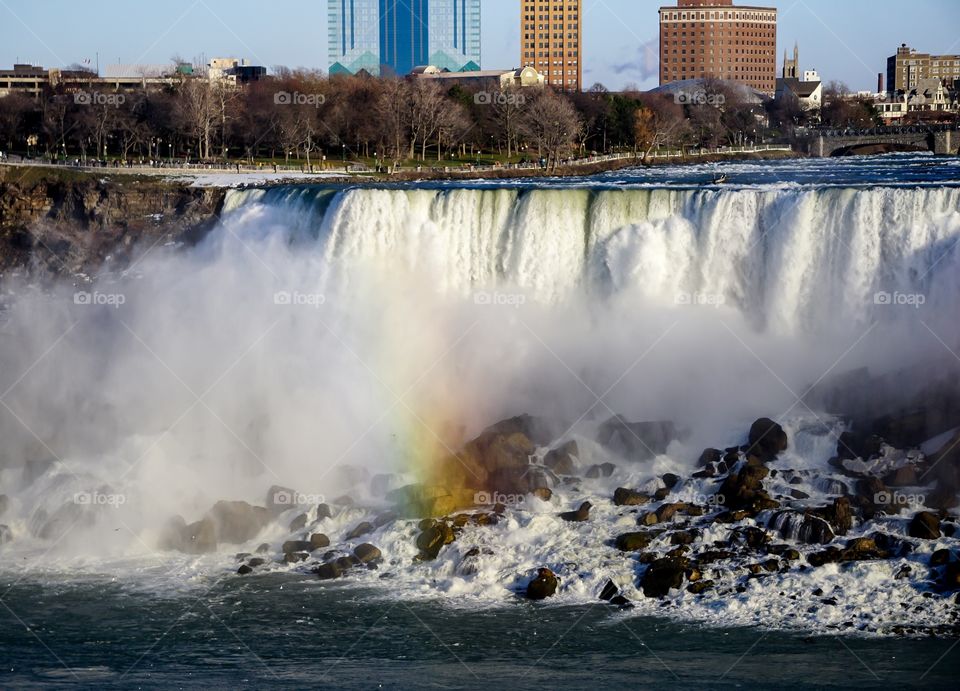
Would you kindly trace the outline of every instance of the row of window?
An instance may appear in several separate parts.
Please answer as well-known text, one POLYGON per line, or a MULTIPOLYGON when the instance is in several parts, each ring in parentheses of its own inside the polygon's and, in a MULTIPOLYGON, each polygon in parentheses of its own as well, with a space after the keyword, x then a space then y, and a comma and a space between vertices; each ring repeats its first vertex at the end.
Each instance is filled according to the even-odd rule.
POLYGON ((776 11, 768 12, 729 12, 725 11, 717 12, 671 12, 661 10, 661 21, 714 20, 740 20, 763 21, 776 21, 776 11))

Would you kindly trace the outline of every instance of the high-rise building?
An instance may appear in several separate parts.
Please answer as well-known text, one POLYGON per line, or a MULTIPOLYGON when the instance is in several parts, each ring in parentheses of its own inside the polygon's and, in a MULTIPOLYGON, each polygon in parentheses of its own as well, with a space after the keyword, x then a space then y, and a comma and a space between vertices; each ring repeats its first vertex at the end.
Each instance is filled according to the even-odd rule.
POLYGON ((582 89, 582 0, 521 0, 521 32, 522 36, 521 59, 522 66, 531 66, 544 75, 548 84, 564 90, 576 91, 582 89))
POLYGON ((914 49, 902 44, 895 55, 887 59, 887 89, 890 94, 907 93, 917 88, 922 80, 935 78, 952 86, 960 77, 960 55, 935 55, 919 53, 914 49))
POLYGON ((660 85, 676 81, 712 77, 740 82, 764 93, 774 94, 776 86, 776 50, 777 8, 737 6, 730 0, 678 0, 677 5, 660 7, 660 85))
POLYGON ((328 0, 328 43, 330 74, 353 73, 363 70, 375 75, 407 75, 417 66, 431 64, 450 71, 478 70, 481 62, 480 31, 480 0, 328 0))

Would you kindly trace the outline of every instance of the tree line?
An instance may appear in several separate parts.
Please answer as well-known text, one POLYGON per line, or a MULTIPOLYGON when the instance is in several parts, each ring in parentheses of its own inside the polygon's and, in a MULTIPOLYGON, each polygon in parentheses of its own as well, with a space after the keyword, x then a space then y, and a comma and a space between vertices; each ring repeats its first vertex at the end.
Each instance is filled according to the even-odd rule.
POLYGON ((547 167, 573 156, 630 151, 642 156, 658 148, 710 148, 787 138, 820 115, 826 125, 871 126, 878 121, 870 105, 842 98, 842 85, 831 90, 821 113, 806 112, 792 99, 757 104, 728 83, 707 80, 698 94, 663 94, 630 89, 614 94, 598 84, 585 92, 565 93, 546 88, 516 87, 496 91, 429 78, 379 79, 366 76, 327 76, 317 71, 277 68, 273 76, 241 86, 186 76, 164 86, 116 92, 93 79, 50 85, 37 97, 15 93, 0 99, 0 149, 50 159, 108 159, 152 161, 295 161, 303 165, 365 159, 388 165, 453 161, 542 161, 547 167))

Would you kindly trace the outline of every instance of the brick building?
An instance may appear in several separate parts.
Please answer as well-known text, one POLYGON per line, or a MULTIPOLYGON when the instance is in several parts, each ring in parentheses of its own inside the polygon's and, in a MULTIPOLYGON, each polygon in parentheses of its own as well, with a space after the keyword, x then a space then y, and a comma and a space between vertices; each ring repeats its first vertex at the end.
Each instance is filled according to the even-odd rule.
POLYGON ((664 85, 675 81, 714 77, 739 82, 772 96, 776 88, 776 52, 777 8, 733 5, 733 0, 678 0, 677 6, 667 6, 659 8, 660 26, 660 84, 664 85))
POLYGON ((532 67, 545 76, 548 84, 567 91, 580 91, 582 86, 582 0, 521 0, 521 65, 532 67))
POLYGON ((960 78, 960 54, 948 55, 935 55, 920 53, 903 43, 894 55, 887 59, 887 92, 893 95, 907 94, 917 89, 924 80, 936 79, 952 88, 960 78))

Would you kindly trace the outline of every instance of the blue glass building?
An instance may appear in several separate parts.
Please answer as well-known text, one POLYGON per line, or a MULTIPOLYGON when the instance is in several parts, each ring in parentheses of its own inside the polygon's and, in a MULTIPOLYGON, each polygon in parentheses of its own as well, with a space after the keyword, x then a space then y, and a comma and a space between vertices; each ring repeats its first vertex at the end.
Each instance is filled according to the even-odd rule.
POLYGON ((330 73, 356 73, 362 69, 376 75, 407 75, 417 66, 431 64, 448 71, 466 71, 480 69, 480 0, 328 0, 328 42, 330 73))

